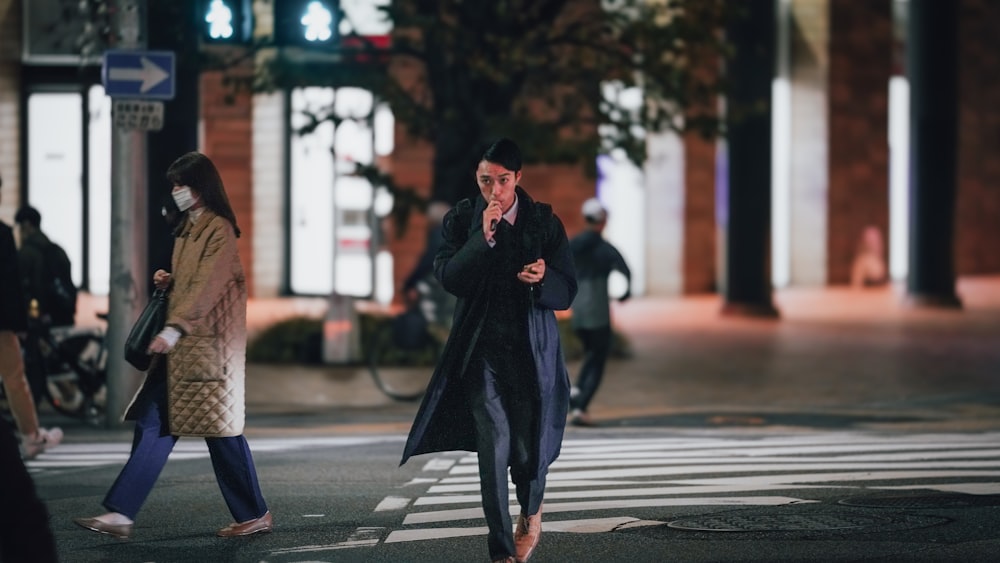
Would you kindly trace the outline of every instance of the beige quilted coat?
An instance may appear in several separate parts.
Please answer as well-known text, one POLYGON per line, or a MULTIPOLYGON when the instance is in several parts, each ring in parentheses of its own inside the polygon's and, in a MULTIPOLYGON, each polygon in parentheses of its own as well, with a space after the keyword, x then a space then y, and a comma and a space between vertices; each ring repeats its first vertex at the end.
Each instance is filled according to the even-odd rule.
POLYGON ((227 220, 206 209, 196 222, 185 225, 175 242, 172 260, 172 283, 168 298, 167 325, 176 327, 183 335, 167 356, 168 417, 171 434, 179 436, 219 437, 242 435, 244 429, 245 415, 245 377, 247 289, 233 228, 227 220))

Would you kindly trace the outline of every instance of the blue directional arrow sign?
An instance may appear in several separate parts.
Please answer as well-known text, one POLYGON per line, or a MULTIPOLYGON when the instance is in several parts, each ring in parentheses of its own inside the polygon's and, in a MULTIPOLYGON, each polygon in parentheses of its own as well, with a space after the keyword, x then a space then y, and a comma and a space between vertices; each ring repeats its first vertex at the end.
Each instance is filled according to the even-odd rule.
POLYGON ((163 99, 173 99, 175 95, 175 70, 174 53, 169 51, 141 51, 109 50, 104 53, 102 69, 102 81, 107 95, 113 98, 163 99))

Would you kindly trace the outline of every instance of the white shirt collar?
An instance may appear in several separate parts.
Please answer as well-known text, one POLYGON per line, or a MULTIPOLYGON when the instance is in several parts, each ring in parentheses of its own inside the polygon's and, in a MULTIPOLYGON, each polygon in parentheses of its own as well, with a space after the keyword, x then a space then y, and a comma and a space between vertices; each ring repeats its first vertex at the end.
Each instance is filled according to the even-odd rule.
POLYGON ((516 193, 514 202, 511 207, 507 212, 503 214, 503 219, 507 221, 509 224, 513 225, 516 220, 518 209, 518 199, 516 193))

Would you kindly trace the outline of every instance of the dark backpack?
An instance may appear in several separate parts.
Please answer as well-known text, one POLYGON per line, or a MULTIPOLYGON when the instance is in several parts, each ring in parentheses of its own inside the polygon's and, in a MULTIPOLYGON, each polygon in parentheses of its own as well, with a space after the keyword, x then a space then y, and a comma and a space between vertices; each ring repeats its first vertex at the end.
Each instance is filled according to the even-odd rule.
POLYGON ((64 249, 57 244, 51 242, 46 248, 43 256, 45 279, 45 283, 40 305, 43 312, 49 315, 54 325, 74 325, 77 301, 77 288, 73 282, 70 261, 64 249))

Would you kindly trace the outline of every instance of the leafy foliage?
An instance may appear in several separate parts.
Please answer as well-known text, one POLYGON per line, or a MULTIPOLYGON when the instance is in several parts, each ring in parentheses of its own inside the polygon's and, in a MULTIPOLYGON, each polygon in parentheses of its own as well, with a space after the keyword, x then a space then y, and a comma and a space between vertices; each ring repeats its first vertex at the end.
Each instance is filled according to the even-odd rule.
MULTIPOLYGON (((453 0, 393 0, 383 9, 394 25, 391 45, 387 50, 354 33, 343 38, 348 45, 332 62, 282 49, 259 57, 253 87, 258 90, 310 85, 365 87, 390 103, 395 116, 411 136, 434 144, 433 199, 452 202, 476 192, 471 173, 487 142, 502 135, 518 140, 527 162, 584 163, 592 172, 597 155, 612 153, 640 164, 645 160, 645 139, 647 132, 696 129, 707 134, 716 134, 713 97, 719 86, 716 72, 706 71, 726 49, 719 32, 725 15, 724 0, 499 0, 488 2, 453 0)), ((399 195, 406 188, 386 184, 399 195)), ((314 124, 333 116, 317 116, 314 124)))

